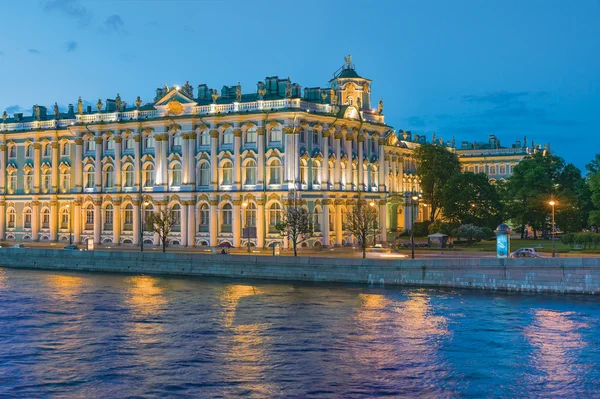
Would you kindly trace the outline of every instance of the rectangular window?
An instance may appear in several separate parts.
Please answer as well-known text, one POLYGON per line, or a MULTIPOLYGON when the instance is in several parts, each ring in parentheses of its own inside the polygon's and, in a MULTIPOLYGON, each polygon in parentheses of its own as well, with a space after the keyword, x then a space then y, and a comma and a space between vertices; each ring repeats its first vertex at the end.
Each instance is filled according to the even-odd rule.
POLYGON ((320 141, 320 136, 318 132, 317 131, 313 131, 313 144, 318 145, 319 145, 320 141))
POLYGON ((246 137, 246 143, 251 144, 256 143, 257 139, 257 133, 256 129, 252 128, 251 128, 247 130, 246 137))

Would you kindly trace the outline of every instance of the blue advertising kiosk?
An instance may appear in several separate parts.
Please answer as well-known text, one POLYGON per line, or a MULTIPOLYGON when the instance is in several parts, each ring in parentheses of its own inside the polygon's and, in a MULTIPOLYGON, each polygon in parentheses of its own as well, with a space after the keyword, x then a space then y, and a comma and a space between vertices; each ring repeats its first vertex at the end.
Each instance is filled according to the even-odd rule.
POLYGON ((497 238, 497 258, 507 258, 510 252, 510 236, 511 230, 509 226, 505 224, 500 224, 495 231, 497 238))

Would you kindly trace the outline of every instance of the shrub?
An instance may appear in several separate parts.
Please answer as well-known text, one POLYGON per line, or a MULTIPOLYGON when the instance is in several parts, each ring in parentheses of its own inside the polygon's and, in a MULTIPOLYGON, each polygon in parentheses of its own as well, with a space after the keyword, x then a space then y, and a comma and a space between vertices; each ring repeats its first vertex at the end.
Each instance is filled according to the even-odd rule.
POLYGON ((414 223, 414 235, 417 237, 423 237, 428 235, 429 230, 428 230, 430 222, 428 221, 424 221, 426 222, 418 222, 414 223))
POLYGON ((441 233, 450 236, 452 236, 453 230, 455 226, 454 226, 450 223, 439 221, 441 220, 437 220, 435 221, 429 225, 428 230, 429 234, 441 233))
POLYGON ((467 245, 471 245, 476 242, 478 242, 486 238, 486 234, 482 228, 475 226, 471 224, 465 224, 458 227, 457 232, 457 238, 465 238, 467 241, 467 245))

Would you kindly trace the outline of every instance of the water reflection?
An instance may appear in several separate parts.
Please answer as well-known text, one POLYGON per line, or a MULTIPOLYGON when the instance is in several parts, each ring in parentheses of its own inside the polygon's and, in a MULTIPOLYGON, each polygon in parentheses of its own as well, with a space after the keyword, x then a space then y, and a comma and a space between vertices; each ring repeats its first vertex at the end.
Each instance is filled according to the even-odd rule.
POLYGON ((564 312, 542 309, 536 309, 533 322, 524 332, 534 349, 531 355, 533 365, 539 372, 534 382, 536 384, 544 383, 548 391, 561 392, 570 392, 569 387, 578 382, 583 376, 583 371, 578 361, 579 351, 587 345, 579 331, 588 327, 584 321, 575 321, 575 312, 564 312))
POLYGON ((6 273, 5 269, 1 269, 0 267, 0 290, 5 290, 7 287, 6 282, 7 280, 6 273))
POLYGON ((164 294, 164 289, 158 285, 159 279, 151 276, 133 276, 126 279, 128 289, 126 303, 132 309, 134 317, 131 332, 138 341, 145 344, 159 342, 165 326, 156 319, 164 312, 168 302, 164 294))
POLYGON ((47 283, 50 289, 50 294, 53 299, 65 301, 76 299, 80 294, 83 286, 85 282, 85 278, 66 275, 51 275, 47 277, 47 283))
POLYGON ((225 349, 224 358, 226 366, 223 371, 223 380, 230 385, 230 394, 238 395, 240 391, 236 391, 235 385, 242 383, 246 386, 244 392, 251 392, 251 398, 256 394, 260 397, 271 396, 276 392, 274 384, 268 382, 270 378, 266 369, 269 359, 266 353, 266 347, 269 343, 269 338, 265 333, 267 325, 264 321, 264 315, 261 311, 260 297, 265 293, 253 286, 233 284, 226 287, 220 298, 223 309, 222 324, 225 329, 224 341, 221 346, 225 349))

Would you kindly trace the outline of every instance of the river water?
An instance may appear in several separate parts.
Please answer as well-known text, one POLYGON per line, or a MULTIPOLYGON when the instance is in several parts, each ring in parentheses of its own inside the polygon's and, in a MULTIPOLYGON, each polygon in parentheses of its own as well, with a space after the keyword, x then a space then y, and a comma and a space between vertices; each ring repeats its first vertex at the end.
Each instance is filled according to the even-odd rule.
POLYGON ((382 397, 403 398, 600 398, 600 297, 490 293, 470 291, 340 285, 324 285, 112 274, 75 273, 0 269, 0 398, 24 397, 97 398, 147 397, 200 398, 360 398, 382 397))

